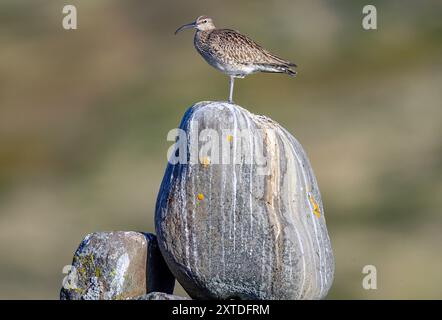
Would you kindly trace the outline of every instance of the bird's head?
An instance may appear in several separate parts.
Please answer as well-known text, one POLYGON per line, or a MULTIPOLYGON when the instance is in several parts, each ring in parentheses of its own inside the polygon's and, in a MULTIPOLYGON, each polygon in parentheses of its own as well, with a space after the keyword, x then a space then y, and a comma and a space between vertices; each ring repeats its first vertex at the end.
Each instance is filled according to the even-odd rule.
POLYGON ((184 25, 179 28, 175 31, 175 34, 185 29, 194 28, 200 31, 209 31, 215 29, 215 26, 212 19, 210 17, 204 16, 199 16, 194 22, 187 24, 184 25))

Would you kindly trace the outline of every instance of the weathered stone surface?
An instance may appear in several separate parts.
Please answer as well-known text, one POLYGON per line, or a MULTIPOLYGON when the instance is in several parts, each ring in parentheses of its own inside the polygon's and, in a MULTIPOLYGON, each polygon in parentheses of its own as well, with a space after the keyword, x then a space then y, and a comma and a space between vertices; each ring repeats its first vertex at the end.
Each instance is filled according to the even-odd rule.
POLYGON ((119 232, 98 232, 87 235, 81 243, 74 256, 71 270, 66 279, 70 279, 60 291, 60 298, 64 300, 72 300, 85 299, 89 300, 108 299, 124 299, 142 295, 148 292, 160 291, 172 294, 175 280, 164 261, 158 248, 156 237, 151 234, 117 231, 119 232))
POLYGON ((129 299, 130 300, 190 300, 190 299, 186 297, 182 297, 170 294, 168 294, 161 292, 151 292, 151 293, 133 298, 129 299))
POLYGON ((179 137, 178 148, 171 156, 157 200, 156 213, 156 230, 161 251, 168 265, 178 280, 191 297, 197 299, 226 299, 230 298, 253 299, 320 299, 325 297, 332 283, 334 270, 334 260, 325 221, 321 197, 314 174, 303 148, 293 136, 277 123, 266 117, 255 115, 238 106, 222 102, 201 102, 190 108, 185 114, 180 127, 185 133, 179 137), (215 153, 224 142, 228 144, 218 158, 215 153), (218 142, 218 147, 206 148, 209 140, 218 142), (182 163, 172 164, 171 160, 180 157, 182 163), (185 141, 186 149, 179 144, 185 141))

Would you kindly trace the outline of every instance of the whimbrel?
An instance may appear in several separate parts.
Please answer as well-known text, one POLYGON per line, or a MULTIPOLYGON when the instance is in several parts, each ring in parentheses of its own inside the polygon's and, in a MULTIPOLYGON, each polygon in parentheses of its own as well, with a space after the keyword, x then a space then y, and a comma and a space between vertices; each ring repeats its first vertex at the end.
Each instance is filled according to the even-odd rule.
POLYGON ((230 83, 229 102, 233 102, 233 91, 235 78, 243 78, 248 75, 256 72, 279 73, 284 73, 294 77, 297 73, 289 67, 296 67, 296 64, 281 58, 271 53, 246 36, 234 30, 228 29, 216 29, 212 19, 206 16, 200 16, 193 22, 182 26, 175 31, 175 35, 182 30, 191 28, 195 28, 194 45, 196 49, 205 60, 212 66, 230 77, 230 83))

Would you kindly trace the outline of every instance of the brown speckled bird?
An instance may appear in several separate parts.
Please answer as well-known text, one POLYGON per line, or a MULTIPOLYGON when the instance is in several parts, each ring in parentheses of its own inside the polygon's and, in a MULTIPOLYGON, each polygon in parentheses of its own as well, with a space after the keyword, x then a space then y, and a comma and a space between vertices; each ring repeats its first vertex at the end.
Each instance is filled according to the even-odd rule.
POLYGON ((247 75, 258 72, 277 73, 284 73, 294 77, 297 73, 289 67, 296 67, 296 64, 281 58, 271 53, 246 36, 234 30, 228 29, 216 29, 212 19, 206 16, 200 16, 193 22, 182 26, 175 31, 175 35, 183 29, 195 28, 194 45, 196 49, 207 62, 212 66, 230 77, 230 83, 229 102, 232 102, 233 98, 234 78, 243 78, 247 75))

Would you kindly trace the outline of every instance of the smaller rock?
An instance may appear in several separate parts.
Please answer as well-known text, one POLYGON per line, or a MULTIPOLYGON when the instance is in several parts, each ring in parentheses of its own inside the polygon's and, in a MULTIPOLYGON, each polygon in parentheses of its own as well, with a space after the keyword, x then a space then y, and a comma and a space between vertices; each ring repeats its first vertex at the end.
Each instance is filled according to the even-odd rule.
POLYGON ((87 235, 81 243, 74 256, 71 269, 64 282, 60 294, 60 300, 97 300, 124 299, 144 295, 150 292, 158 291, 168 293, 173 293, 175 280, 164 261, 158 247, 156 235, 137 232, 128 232, 119 231, 115 232, 98 232, 87 235))
POLYGON ((178 296, 161 292, 151 292, 151 293, 140 296, 133 298, 128 299, 130 300, 191 300, 190 298, 178 296))

